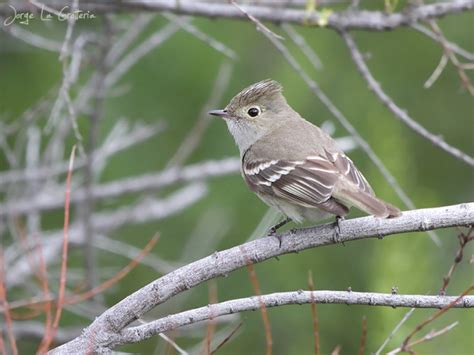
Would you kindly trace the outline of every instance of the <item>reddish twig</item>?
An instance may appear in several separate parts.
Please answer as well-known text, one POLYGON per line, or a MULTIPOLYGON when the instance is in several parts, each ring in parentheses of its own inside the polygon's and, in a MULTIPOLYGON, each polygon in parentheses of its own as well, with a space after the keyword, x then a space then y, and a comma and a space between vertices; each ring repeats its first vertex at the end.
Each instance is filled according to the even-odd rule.
MULTIPOLYGON (((88 291, 65 299, 62 305, 70 305, 78 303, 88 299, 104 291, 123 278, 138 265, 141 261, 149 252, 152 249, 159 239, 159 235, 157 233, 147 244, 136 257, 127 264, 123 269, 118 272, 111 278, 92 289, 88 291)), ((46 297, 42 299, 32 298, 20 301, 17 301, 13 307, 9 307, 9 310, 24 307, 28 307, 33 309, 34 314, 38 314, 42 311, 37 307, 45 307, 49 304, 49 308, 56 300, 53 298, 46 297), (45 306, 41 305, 45 304, 45 306)))
POLYGON ((12 320, 29 320, 37 317, 43 313, 45 311, 44 310, 39 308, 35 308, 25 312, 20 312, 22 313, 16 312, 11 311, 11 316, 12 320))
POLYGON ((34 274, 40 283, 40 285, 42 281, 40 272, 36 267, 32 252, 34 249, 30 247, 27 234, 24 227, 20 222, 19 217, 14 217, 13 221, 15 229, 20 241, 20 245, 26 255, 27 262, 32 274, 34 274))
MULTIPOLYGON (((0 302, 3 306, 3 311, 6 330, 7 336, 10 343, 11 349, 14 355, 18 354, 18 351, 16 341, 13 330, 13 324, 10 310, 7 298, 6 288, 4 282, 5 278, 3 249, 0 247, 0 302)), ((2 338, 2 348, 5 349, 5 345, 2 338)))
POLYGON ((211 353, 211 355, 212 355, 225 345, 232 337, 238 330, 241 326, 242 326, 243 322, 240 322, 229 334, 229 335, 224 338, 216 347, 211 353))
POLYGON ((243 246, 240 247, 240 248, 245 261, 247 265, 247 271, 248 269, 250 279, 256 295, 257 295, 259 302, 263 321, 265 330, 266 342, 266 354, 271 355, 272 353, 273 342, 271 333, 271 329, 266 307, 264 303, 261 298, 261 292, 258 280, 253 265, 247 256, 243 246))
POLYGON ((104 291, 109 288, 123 278, 135 268, 140 262, 150 251, 155 245, 159 239, 160 235, 157 232, 153 237, 146 245, 136 257, 132 260, 122 269, 118 272, 111 278, 91 289, 83 293, 74 296, 66 300, 64 304, 67 305, 78 303, 91 298, 104 291))
MULTIPOLYGON (((460 323, 456 321, 456 322, 453 323, 445 327, 438 331, 434 330, 431 331, 424 336, 412 342, 407 345, 407 348, 410 349, 415 345, 428 341, 447 332, 452 329, 460 323)), ((394 355, 402 351, 402 349, 401 348, 397 348, 386 354, 389 355, 394 355)), ((409 349, 410 353, 414 353, 414 351, 409 349)))
MULTIPOLYGON (((315 355, 320 355, 319 332, 319 326, 318 322, 317 311, 316 302, 314 302, 314 297, 312 294, 311 301, 312 299, 311 306, 311 311, 313 326, 314 345, 315 355)), ((308 272, 308 283, 309 289, 310 291, 314 291, 314 286, 312 272, 310 269, 308 272)))
MULTIPOLYGON (((32 235, 35 239, 35 244, 38 251, 39 263, 40 270, 39 271, 41 288, 45 299, 50 298, 50 293, 48 281, 47 268, 43 253, 41 241, 36 235, 32 235)), ((52 325, 52 303, 47 301, 44 305, 45 319, 45 330, 44 335, 37 352, 40 353, 40 351, 43 347, 45 343, 45 339, 47 339, 47 335, 50 333, 52 325)))
POLYGON ((400 347, 401 351, 405 351, 410 352, 409 342, 413 336, 425 327, 425 326, 433 321, 449 310, 465 296, 473 290, 474 290, 474 285, 472 285, 467 289, 463 293, 447 306, 437 311, 424 321, 417 325, 415 329, 407 336, 400 347))
POLYGON ((4 341, 3 338, 3 331, 4 330, 0 329, 0 353, 1 355, 5 355, 7 354, 4 341))
POLYGON ((212 338, 214 334, 215 326, 215 321, 213 316, 212 315, 212 304, 213 304, 217 303, 218 299, 217 298, 217 285, 215 281, 211 280, 208 287, 209 287, 209 309, 210 307, 211 316, 208 323, 206 335, 206 354, 210 355, 211 353, 211 346, 212 338))
POLYGON ((442 287, 439 292, 440 295, 445 295, 448 286, 452 276, 455 270, 462 260, 465 246, 471 241, 474 240, 474 227, 471 227, 468 232, 465 234, 461 232, 458 236, 459 244, 460 246, 457 252, 453 263, 445 277, 443 277, 443 283, 442 287))
POLYGON ((460 323, 456 321, 456 322, 453 323, 445 327, 438 331, 435 330, 431 331, 421 338, 417 340, 414 341, 408 345, 410 348, 415 345, 428 341, 434 338, 443 334, 452 329, 460 323))
POLYGON ((259 283, 254 269, 253 264, 249 263, 247 267, 252 284, 253 287, 256 294, 259 298, 260 306, 265 330, 266 342, 267 346, 266 347, 266 354, 271 355, 272 353, 273 340, 272 339, 270 324, 265 304, 260 300, 261 293, 259 283))
POLYGON ((44 339, 43 346, 40 350, 40 352, 47 352, 51 343, 55 337, 58 329, 64 303, 66 283, 67 269, 68 246, 69 238, 68 231, 69 233, 69 221, 71 185, 72 174, 74 162, 76 146, 73 146, 70 157, 68 171, 66 179, 66 185, 64 209, 64 217, 63 240, 61 263, 60 284, 58 295, 58 300, 56 306, 56 313, 49 334, 44 339))
POLYGON ((367 335, 367 317, 365 316, 363 316, 362 321, 362 332, 360 340, 359 350, 358 351, 358 355, 363 355, 365 351, 367 335))

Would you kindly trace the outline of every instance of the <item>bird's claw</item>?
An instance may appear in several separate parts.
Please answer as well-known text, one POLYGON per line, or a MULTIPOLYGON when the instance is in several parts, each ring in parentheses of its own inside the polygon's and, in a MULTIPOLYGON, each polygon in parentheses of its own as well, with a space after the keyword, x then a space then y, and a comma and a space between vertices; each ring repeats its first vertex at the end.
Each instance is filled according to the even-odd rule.
POLYGON ((281 248, 282 242, 282 235, 277 234, 277 229, 273 227, 271 228, 270 228, 267 234, 267 236, 271 237, 275 237, 278 240, 279 244, 279 248, 281 248))
POLYGON ((340 221, 345 219, 343 218, 345 217, 337 216, 336 215, 336 220, 334 224, 334 232, 333 239, 336 244, 337 244, 341 243, 344 247, 345 246, 344 242, 341 240, 341 236, 340 221))
POLYGON ((278 239, 279 243, 279 247, 281 248, 282 240, 282 235, 277 235, 277 230, 291 221, 291 219, 290 218, 286 218, 286 219, 270 228, 267 234, 267 236, 275 237, 278 239))

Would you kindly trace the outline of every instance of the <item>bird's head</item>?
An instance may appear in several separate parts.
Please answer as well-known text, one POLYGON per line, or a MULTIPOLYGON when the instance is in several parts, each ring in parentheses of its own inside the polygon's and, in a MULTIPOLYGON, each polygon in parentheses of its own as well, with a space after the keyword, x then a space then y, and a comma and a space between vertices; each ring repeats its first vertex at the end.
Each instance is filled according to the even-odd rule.
POLYGON ((293 118, 295 113, 287 103, 282 93, 282 86, 276 81, 267 79, 251 85, 244 89, 231 99, 230 103, 223 110, 213 110, 208 113, 211 115, 218 116, 224 119, 239 148, 242 153, 251 145, 260 138, 264 136, 288 120, 293 118))

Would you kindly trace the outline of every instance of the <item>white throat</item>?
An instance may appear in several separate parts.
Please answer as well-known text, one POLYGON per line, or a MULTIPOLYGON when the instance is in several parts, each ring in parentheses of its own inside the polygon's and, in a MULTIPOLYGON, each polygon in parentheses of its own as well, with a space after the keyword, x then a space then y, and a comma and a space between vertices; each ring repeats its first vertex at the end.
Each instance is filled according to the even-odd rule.
POLYGON ((232 135, 239 149, 241 157, 245 152, 245 151, 265 134, 258 126, 253 127, 241 121, 232 119, 226 119, 226 121, 229 131, 232 135))

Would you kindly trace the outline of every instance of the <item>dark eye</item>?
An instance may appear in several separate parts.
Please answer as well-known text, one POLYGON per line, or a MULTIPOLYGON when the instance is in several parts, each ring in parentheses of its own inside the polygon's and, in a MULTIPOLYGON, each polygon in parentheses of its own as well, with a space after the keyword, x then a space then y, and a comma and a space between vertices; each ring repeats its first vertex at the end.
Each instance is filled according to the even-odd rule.
POLYGON ((260 112, 259 108, 253 107, 249 109, 247 113, 248 113, 248 115, 252 117, 256 117, 260 112))

